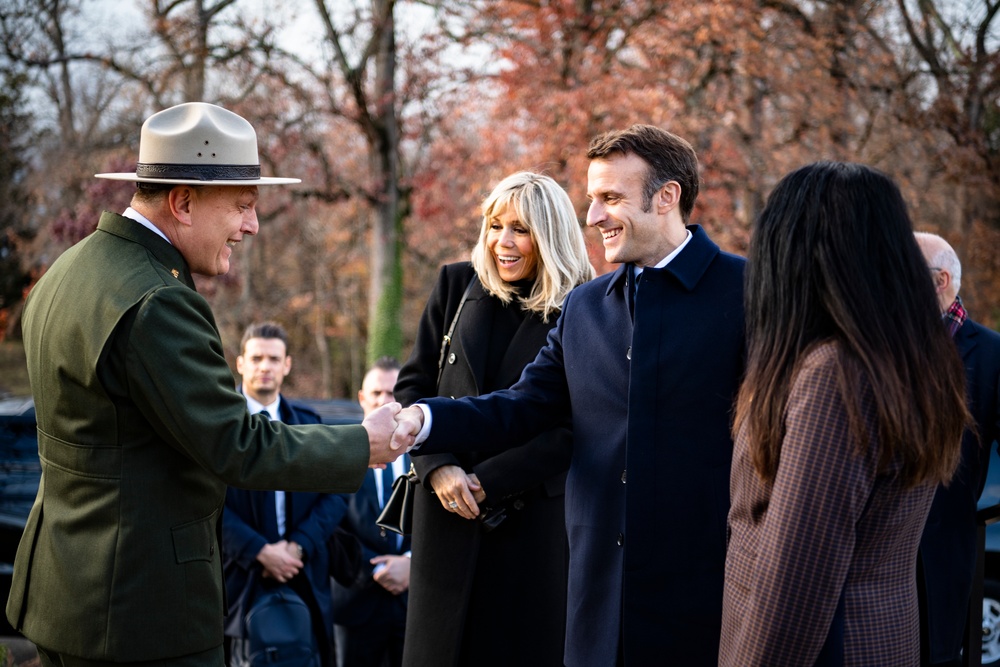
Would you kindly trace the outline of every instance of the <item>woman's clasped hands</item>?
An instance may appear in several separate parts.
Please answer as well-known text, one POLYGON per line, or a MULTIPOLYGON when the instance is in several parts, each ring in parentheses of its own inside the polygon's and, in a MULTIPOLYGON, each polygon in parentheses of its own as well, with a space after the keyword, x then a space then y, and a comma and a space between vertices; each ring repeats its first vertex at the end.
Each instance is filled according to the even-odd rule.
POLYGON ((485 500, 486 495, 475 473, 467 473, 460 467, 456 465, 445 465, 434 470, 430 475, 428 480, 442 505, 446 511, 453 512, 466 519, 476 519, 480 513, 479 504, 485 500))

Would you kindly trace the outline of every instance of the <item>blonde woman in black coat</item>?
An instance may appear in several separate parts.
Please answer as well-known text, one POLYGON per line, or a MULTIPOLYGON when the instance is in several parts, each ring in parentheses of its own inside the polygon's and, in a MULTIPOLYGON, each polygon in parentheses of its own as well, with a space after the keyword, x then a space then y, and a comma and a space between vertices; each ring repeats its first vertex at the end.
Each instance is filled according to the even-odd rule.
MULTIPOLYGON (((560 427, 507 451, 419 456, 413 458, 420 481, 415 501, 410 590, 403 667, 562 665, 565 620, 567 551, 563 498, 565 478, 571 455, 570 432, 560 427)), ((569 290, 593 277, 579 222, 566 192, 548 176, 519 171, 500 182, 482 205, 483 225, 471 262, 443 266, 420 323, 413 353, 401 371, 394 393, 404 406, 428 396, 475 396, 511 386, 541 349, 569 290), (443 340, 464 297, 464 303, 438 379, 443 340)))

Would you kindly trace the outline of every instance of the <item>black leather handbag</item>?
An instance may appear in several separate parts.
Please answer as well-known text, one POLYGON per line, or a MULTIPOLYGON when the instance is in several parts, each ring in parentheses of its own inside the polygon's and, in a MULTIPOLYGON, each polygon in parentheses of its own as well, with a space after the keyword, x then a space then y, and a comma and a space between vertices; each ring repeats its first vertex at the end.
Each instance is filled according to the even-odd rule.
POLYGON ((412 530, 413 507, 415 487, 419 482, 414 468, 411 462, 410 469, 406 475, 402 475, 393 482, 391 495, 376 520, 376 524, 380 527, 383 538, 387 530, 403 535, 409 535, 412 530))

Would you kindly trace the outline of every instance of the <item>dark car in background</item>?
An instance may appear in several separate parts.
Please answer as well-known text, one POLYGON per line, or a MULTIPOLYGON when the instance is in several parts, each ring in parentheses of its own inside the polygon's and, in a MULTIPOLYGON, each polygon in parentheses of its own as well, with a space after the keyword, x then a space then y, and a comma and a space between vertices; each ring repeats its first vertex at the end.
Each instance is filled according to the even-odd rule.
MULTIPOLYGON (((5 608, 10 589, 14 558, 28 514, 36 496, 41 472, 38 454, 34 407, 30 398, 10 398, 0 400, 0 600, 5 608)), ((0 613, 0 635, 9 635, 13 632, 4 614, 0 613)))
POLYGON ((322 422, 329 425, 358 424, 362 421, 364 414, 360 405, 355 401, 344 399, 314 399, 292 398, 294 402, 308 406, 320 415, 322 422))
MULTIPOLYGON (((15 555, 29 512, 37 494, 41 471, 38 453, 34 405, 32 398, 0 398, 0 609, 5 607, 10 588, 15 555)), ((325 424, 347 424, 360 423, 363 417, 362 409, 357 402, 343 399, 294 399, 298 402, 306 404, 318 413, 325 424)), ((0 636, 14 634, 4 614, 0 613, 0 636)))

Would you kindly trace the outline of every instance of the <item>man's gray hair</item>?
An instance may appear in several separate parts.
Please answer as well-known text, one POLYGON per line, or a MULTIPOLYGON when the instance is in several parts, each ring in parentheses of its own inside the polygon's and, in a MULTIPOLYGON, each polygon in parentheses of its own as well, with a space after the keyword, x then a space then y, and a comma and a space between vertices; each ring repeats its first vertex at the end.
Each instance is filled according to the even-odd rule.
POLYGON ((937 241, 934 245, 938 248, 928 259, 929 267, 943 269, 948 271, 951 276, 956 295, 960 292, 962 268, 960 260, 952 247, 945 239, 938 235, 925 232, 916 232, 915 235, 918 239, 922 238, 927 239, 933 239, 937 241))

